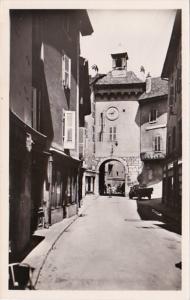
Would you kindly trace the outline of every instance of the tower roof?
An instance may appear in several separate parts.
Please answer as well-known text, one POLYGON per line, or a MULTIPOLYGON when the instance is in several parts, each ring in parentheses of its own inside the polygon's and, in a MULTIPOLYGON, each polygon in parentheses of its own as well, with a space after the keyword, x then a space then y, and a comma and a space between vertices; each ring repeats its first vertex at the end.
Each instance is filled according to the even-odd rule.
POLYGON ((138 78, 135 74, 135 73, 131 71, 127 71, 126 74, 126 76, 122 77, 118 77, 112 76, 112 72, 110 71, 107 75, 97 81, 96 85, 113 85, 130 84, 143 83, 143 81, 138 78))

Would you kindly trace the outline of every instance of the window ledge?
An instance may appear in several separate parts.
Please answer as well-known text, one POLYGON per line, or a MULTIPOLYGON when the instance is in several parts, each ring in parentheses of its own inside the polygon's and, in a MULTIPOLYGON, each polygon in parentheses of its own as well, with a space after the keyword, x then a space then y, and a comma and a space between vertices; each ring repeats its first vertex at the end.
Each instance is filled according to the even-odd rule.
POLYGON ((165 128, 166 126, 166 124, 157 124, 159 125, 150 126, 146 127, 147 132, 149 130, 150 130, 162 128, 165 128))

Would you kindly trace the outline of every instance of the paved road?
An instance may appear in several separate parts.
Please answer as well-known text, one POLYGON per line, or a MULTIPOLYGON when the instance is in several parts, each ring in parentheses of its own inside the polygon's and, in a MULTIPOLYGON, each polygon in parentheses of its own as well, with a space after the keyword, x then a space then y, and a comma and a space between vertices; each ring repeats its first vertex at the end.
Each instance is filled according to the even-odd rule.
POLYGON ((86 290, 176 290, 181 288, 181 270, 174 266, 181 260, 181 237, 177 234, 160 227, 158 221, 147 221, 141 220, 137 212, 137 204, 135 200, 129 200, 123 197, 114 197, 110 198, 101 196, 91 202, 89 199, 89 205, 83 216, 77 219, 62 235, 49 255, 38 280, 37 289, 86 290))

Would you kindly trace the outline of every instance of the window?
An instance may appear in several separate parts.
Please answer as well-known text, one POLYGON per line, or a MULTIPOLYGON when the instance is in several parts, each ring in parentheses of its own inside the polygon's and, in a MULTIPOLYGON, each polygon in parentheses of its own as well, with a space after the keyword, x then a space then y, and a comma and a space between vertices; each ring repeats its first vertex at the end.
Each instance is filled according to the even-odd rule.
POLYGON ((149 114, 149 123, 153 123, 156 122, 157 116, 157 110, 156 109, 152 109, 149 114))
POLYGON ((102 130, 99 134, 99 142, 103 142, 103 133, 102 130))
POLYGON ((88 138, 88 122, 85 121, 86 134, 86 138, 88 138))
POLYGON ((173 105, 174 99, 174 88, 173 83, 170 87, 170 91, 169 100, 169 104, 170 106, 173 105))
POLYGON ((44 46, 43 41, 41 45, 40 57, 43 62, 44 60, 44 46))
POLYGON ((92 141, 95 142, 95 128, 96 127, 92 126, 92 141))
POLYGON ((122 59, 120 58, 116 58, 116 68, 121 68, 122 66, 122 59))
POLYGON ((64 148, 67 149, 74 149, 75 147, 75 111, 65 111, 65 127, 64 144, 64 148))
POLYGON ((181 91, 181 68, 178 68, 177 71, 177 92, 180 93, 181 91))
POLYGON ((103 113, 100 113, 100 117, 99 124, 101 127, 102 129, 104 125, 104 122, 103 113))
POLYGON ((110 127, 109 134, 109 141, 116 141, 117 137, 116 131, 116 127, 110 127))
POLYGON ((174 125, 172 135, 172 148, 175 149, 176 147, 176 128, 174 125))
POLYGON ((154 151, 161 151, 161 137, 160 136, 156 136, 154 139, 154 151))
POLYGON ((63 55, 62 58, 62 87, 69 88, 70 90, 71 86, 71 60, 67 55, 63 55))
POLYGON ((85 147, 85 133, 86 129, 83 127, 79 127, 79 157, 82 158, 84 157, 85 147))
POLYGON ((181 155, 182 151, 182 123, 180 119, 178 122, 178 142, 179 140, 178 145, 179 152, 181 155))
POLYGON ((33 87, 32 88, 32 127, 37 130, 40 130, 40 119, 41 103, 41 92, 37 89, 33 87))
POLYGON ((172 153, 171 152, 171 135, 169 135, 168 138, 168 154, 172 153))

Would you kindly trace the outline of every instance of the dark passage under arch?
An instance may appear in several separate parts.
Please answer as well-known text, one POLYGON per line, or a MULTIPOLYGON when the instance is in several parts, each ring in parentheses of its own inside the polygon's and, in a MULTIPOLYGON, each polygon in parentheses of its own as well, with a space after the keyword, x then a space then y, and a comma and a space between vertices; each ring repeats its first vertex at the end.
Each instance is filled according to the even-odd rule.
POLYGON ((99 194, 102 195, 106 195, 110 194, 114 195, 123 196, 125 195, 125 168, 121 162, 116 160, 113 160, 109 159, 102 163, 99 168, 99 194))

